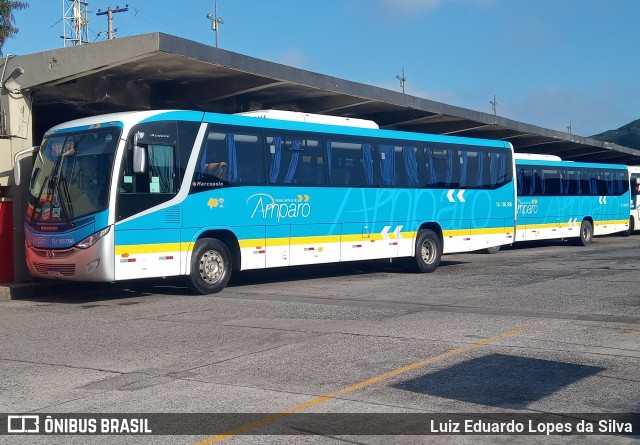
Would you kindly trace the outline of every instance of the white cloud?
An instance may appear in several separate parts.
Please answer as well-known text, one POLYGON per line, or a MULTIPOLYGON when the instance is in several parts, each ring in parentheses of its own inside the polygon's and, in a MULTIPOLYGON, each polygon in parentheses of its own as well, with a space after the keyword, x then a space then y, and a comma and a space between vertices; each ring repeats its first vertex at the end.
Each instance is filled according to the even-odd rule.
POLYGON ((313 70, 314 62, 301 50, 293 48, 282 52, 264 56, 264 59, 278 63, 301 69, 309 70, 313 70))
POLYGON ((410 17, 422 13, 426 11, 435 9, 441 4, 443 0, 378 0, 379 6, 382 10, 384 14, 399 17, 410 17))
POLYGON ((571 91, 552 88, 533 92, 520 101, 502 100, 502 115, 508 118, 554 130, 565 132, 570 124, 572 133, 581 136, 588 136, 619 127, 639 117, 629 114, 624 92, 618 90, 616 94, 609 94, 603 89, 594 90, 590 93, 579 91, 571 91))
POLYGON ((402 19, 415 17, 427 12, 435 10, 447 3, 451 3, 455 2, 470 5, 477 5, 482 6, 495 3, 496 0, 377 0, 377 7, 383 15, 388 17, 402 19))

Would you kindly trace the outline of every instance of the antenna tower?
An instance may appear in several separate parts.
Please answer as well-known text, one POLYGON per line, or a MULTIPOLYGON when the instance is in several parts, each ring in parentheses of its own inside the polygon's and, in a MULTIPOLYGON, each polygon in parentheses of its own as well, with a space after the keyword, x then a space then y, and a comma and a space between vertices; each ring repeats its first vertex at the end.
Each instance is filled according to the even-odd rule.
POLYGON ((89 43, 88 40, 88 1, 84 0, 62 0, 63 12, 64 32, 62 37, 64 41, 64 47, 80 45, 89 43))

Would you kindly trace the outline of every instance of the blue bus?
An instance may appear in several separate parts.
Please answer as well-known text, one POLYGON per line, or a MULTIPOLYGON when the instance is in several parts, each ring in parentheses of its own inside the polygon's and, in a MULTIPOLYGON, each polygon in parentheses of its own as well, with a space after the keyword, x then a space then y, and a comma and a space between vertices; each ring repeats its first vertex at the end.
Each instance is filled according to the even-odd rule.
POLYGON ((228 282, 232 271, 375 259, 402 259, 418 271, 431 272, 438 267, 442 254, 473 251, 513 243, 516 207, 513 149, 508 142, 411 133, 380 129, 371 121, 299 113, 267 112, 247 116, 188 111, 164 110, 119 113, 85 118, 56 126, 46 133, 35 157, 25 224, 27 261, 31 273, 37 277, 104 282, 153 277, 184 276, 192 290, 205 294, 220 292, 228 282))
POLYGON ((579 245, 588 246, 592 241, 593 236, 629 231, 630 197, 628 168, 623 165, 563 161, 557 156, 523 154, 515 153, 517 184, 517 220, 516 241, 523 241, 570 238, 579 245))

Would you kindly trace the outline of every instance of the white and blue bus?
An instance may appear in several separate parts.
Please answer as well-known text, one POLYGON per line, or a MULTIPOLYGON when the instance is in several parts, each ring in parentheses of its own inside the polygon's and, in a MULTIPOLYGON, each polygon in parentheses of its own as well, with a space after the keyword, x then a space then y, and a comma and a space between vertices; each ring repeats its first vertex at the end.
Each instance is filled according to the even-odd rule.
POLYGON ((378 129, 372 121, 291 113, 260 113, 249 116, 187 111, 140 111, 97 116, 65 123, 48 130, 35 157, 25 224, 27 265, 34 276, 72 280, 109 282, 150 277, 186 276, 190 288, 201 293, 216 293, 225 287, 232 271, 363 260, 405 258, 416 270, 429 273, 438 267, 442 254, 478 250, 513 243, 516 206, 513 149, 509 142, 421 134, 378 129))
POLYGON ((640 226, 640 166, 628 166, 630 181, 631 202, 630 205, 629 234, 633 234, 640 226))
POLYGON ((592 241, 593 236, 605 235, 629 230, 630 199, 629 182, 629 174, 626 166, 621 165, 564 161, 557 156, 525 154, 515 153, 517 185, 517 219, 516 242, 523 241, 571 238, 577 244, 588 246, 592 241))

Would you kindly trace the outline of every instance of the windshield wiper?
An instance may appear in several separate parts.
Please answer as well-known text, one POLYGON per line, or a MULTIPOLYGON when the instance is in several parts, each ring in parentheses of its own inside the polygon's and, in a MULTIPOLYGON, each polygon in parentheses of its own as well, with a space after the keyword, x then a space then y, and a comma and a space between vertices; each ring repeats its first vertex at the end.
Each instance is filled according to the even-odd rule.
POLYGON ((64 178, 60 178, 58 182, 58 186, 56 191, 58 194, 58 198, 63 216, 69 226, 74 226, 71 222, 71 218, 73 214, 73 207, 70 199, 69 192, 68 181, 64 178), (68 206, 68 212, 67 209, 67 204, 68 206), (65 193, 60 193, 63 191, 65 193))

